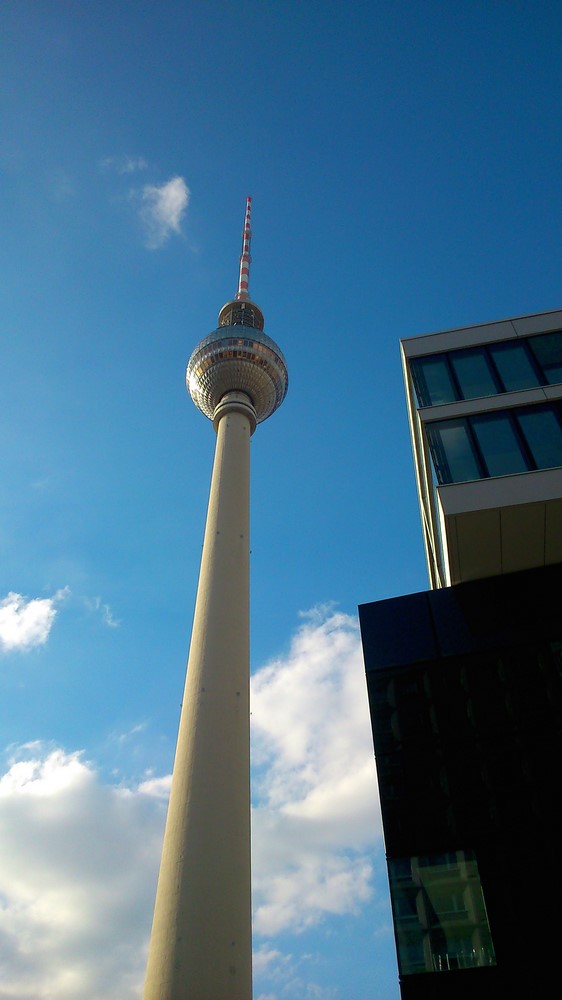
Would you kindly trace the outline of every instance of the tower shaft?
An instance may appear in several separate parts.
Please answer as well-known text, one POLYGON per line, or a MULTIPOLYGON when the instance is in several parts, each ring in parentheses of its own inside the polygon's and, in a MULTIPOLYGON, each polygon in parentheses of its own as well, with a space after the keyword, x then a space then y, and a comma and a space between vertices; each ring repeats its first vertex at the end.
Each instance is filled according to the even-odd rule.
POLYGON ((223 397, 215 413, 216 447, 189 658, 149 953, 143 1000, 251 1000, 250 784, 249 779, 249 481, 250 437, 255 427, 255 414, 247 394, 232 391, 223 397))
POLYGON ((252 431, 278 408, 287 393, 288 375, 282 351, 263 331, 263 313, 248 297, 250 250, 250 197, 246 204, 238 295, 220 310, 218 328, 200 341, 189 359, 185 383, 195 404, 212 421, 217 434, 215 456, 187 674, 153 922, 143 1000, 252 1000, 251 938, 249 638, 249 448, 252 431))

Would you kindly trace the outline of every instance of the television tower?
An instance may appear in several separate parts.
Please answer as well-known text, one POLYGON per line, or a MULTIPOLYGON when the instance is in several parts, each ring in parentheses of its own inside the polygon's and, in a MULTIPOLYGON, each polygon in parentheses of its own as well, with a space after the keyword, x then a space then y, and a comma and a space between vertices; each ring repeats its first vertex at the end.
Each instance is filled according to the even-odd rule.
POLYGON ((264 314, 249 298, 251 198, 247 198, 237 294, 219 310, 218 328, 203 339, 191 354, 186 373, 187 388, 196 406, 214 423, 216 447, 188 664, 150 944, 143 1000, 252 1000, 249 730, 249 474, 250 438, 256 427, 279 407, 287 393, 288 379, 284 357, 275 343, 263 332, 264 314))

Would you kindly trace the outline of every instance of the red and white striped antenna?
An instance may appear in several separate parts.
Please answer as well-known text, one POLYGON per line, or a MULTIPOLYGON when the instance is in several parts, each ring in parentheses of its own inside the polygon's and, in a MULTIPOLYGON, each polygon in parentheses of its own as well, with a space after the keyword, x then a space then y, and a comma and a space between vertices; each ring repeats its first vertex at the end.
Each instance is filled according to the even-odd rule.
POLYGON ((240 257, 240 264, 238 288, 235 300, 244 301, 249 301, 249 277, 251 258, 250 252, 251 242, 251 237, 250 218, 252 197, 248 196, 246 200, 246 205, 244 225, 242 236, 242 251, 240 257))

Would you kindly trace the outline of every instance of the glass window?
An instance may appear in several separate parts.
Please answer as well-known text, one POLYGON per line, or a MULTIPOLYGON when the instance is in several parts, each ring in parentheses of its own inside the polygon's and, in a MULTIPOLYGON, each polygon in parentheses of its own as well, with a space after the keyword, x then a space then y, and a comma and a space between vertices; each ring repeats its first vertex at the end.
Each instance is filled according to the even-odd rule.
POLYGON ((531 348, 535 356, 544 372, 548 384, 556 384, 562 382, 562 331, 559 331, 529 338, 527 342, 531 348))
POLYGON ((489 476, 494 477, 528 471, 529 465, 523 452, 517 435, 515 426, 508 412, 496 412, 471 417, 471 425, 481 450, 489 476))
POLYGON ((489 349, 499 373, 505 391, 515 391, 539 386, 542 382, 535 369, 525 347, 525 342, 509 341, 508 342, 490 345, 489 349))
POLYGON ((562 466, 562 427, 557 414, 553 407, 533 406, 517 412, 517 418, 527 443, 538 468, 543 469, 562 466))
POLYGON ((551 333, 459 350, 413 359, 410 364, 419 406, 429 406, 452 402, 462 399, 473 399, 550 384, 562 383, 562 330, 551 333))
POLYGON ((388 860, 389 872, 394 883, 404 879, 410 882, 412 877, 411 862, 410 857, 388 860))
POLYGON ((462 398, 468 399, 494 395, 498 393, 499 389, 485 353, 484 349, 480 348, 454 351, 449 354, 449 359, 460 387, 462 398))
POLYGON ((458 400, 458 396, 449 372, 445 355, 438 355, 414 359, 411 363, 411 367, 418 401, 421 406, 437 405, 458 400))
POLYGON ((397 918, 402 922, 413 921, 417 921, 418 917, 417 910, 417 891, 415 887, 409 887, 406 891, 401 891, 396 895, 394 911, 397 918))
POLYGON ((483 472, 480 468, 472 444, 466 419, 461 418, 454 420, 440 421, 427 425, 428 437, 438 482, 442 484, 467 481, 482 478, 483 472))
POLYGON ((495 965, 496 960, 477 863, 473 851, 454 851, 455 865, 451 865, 450 854, 410 857, 399 869, 397 860, 389 861, 390 886, 399 966, 401 975, 429 972, 446 972, 457 969, 495 965), (403 877, 408 865, 410 873, 408 880, 403 877), (402 876, 398 881, 395 873, 399 870, 402 876))

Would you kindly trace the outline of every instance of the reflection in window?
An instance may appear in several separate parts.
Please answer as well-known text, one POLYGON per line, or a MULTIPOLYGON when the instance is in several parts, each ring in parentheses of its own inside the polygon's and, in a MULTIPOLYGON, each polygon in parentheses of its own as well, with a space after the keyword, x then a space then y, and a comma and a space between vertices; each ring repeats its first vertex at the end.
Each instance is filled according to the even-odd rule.
POLYGON ((417 395, 421 405, 436 405, 457 400, 459 396, 453 383, 445 355, 415 359, 412 363, 412 369, 417 395))
POLYGON ((525 342, 508 341, 489 346, 489 350, 501 378, 505 391, 516 391, 539 386, 542 382, 536 371, 529 353, 525 348, 525 342))
POLYGON ((534 406, 518 411, 517 418, 533 457, 538 468, 547 468, 562 466, 562 431, 558 413, 551 407, 534 406))
POLYGON ((451 352, 449 358, 460 388, 461 398, 466 399, 495 395, 501 388, 495 380, 484 349, 478 348, 469 350, 462 350, 451 352))
POLYGON ((528 471, 529 466, 522 452, 515 428, 508 412, 498 412, 472 417, 471 423, 483 456, 489 476, 493 477, 528 471))
POLYGON ((536 358, 545 374, 547 384, 556 384, 562 382, 562 331, 546 334, 530 338, 529 343, 536 358))
POLYGON ((428 425, 427 431, 437 476, 439 483, 461 482, 483 478, 483 472, 479 466, 469 434, 467 419, 460 418, 455 420, 441 421, 428 425))
POLYGON ((425 972, 445 972, 458 969, 467 969, 497 964, 476 860, 472 851, 459 851, 388 860, 392 903, 399 966, 401 975, 425 972))

